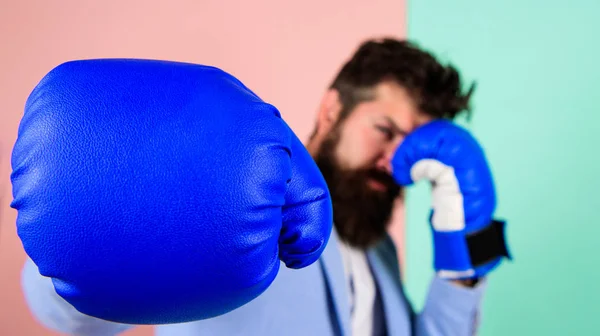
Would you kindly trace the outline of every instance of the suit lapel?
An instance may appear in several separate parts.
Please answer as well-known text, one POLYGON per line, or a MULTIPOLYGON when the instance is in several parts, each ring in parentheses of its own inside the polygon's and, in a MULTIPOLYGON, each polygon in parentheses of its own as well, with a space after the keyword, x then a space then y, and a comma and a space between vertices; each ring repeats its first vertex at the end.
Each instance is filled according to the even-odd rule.
POLYGON ((403 321, 403 318, 409 318, 411 313, 404 294, 402 288, 400 277, 400 273, 395 254, 395 250, 387 251, 387 248, 390 242, 384 241, 381 245, 373 249, 367 250, 367 255, 378 289, 381 300, 383 304, 383 312, 385 319, 388 335, 398 335, 409 334, 410 329, 407 330, 410 320, 403 321))
POLYGON ((338 240, 335 230, 331 235, 330 240, 320 260, 321 265, 326 279, 328 288, 340 331, 342 336, 350 335, 349 327, 350 325, 350 312, 347 294, 347 283, 345 277, 341 255, 339 249, 338 240))

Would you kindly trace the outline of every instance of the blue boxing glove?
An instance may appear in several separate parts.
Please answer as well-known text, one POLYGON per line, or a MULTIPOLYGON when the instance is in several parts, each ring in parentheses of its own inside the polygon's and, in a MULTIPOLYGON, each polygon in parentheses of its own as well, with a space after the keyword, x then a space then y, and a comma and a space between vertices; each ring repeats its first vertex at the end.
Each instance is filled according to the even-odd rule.
POLYGON ((505 257, 510 258, 505 239, 504 228, 505 222, 495 219, 496 197, 492 175, 483 151, 471 134, 464 129, 446 120, 435 120, 416 129, 405 138, 394 155, 392 162, 393 176, 400 185, 407 186, 424 179, 432 183, 432 210, 430 219, 434 246, 434 267, 439 276, 448 279, 476 279, 484 276, 496 268, 505 257))
POLYGON ((18 212, 17 229, 24 248, 44 276, 52 278, 56 292, 82 313, 105 320, 131 324, 160 324, 184 322, 210 318, 229 312, 253 300, 268 288, 278 273, 281 260, 290 268, 303 268, 318 260, 328 241, 332 228, 332 205, 325 181, 312 158, 273 106, 264 102, 234 77, 214 67, 172 62, 145 60, 107 59, 75 61, 60 65, 43 78, 28 99, 13 152, 13 206, 18 212))

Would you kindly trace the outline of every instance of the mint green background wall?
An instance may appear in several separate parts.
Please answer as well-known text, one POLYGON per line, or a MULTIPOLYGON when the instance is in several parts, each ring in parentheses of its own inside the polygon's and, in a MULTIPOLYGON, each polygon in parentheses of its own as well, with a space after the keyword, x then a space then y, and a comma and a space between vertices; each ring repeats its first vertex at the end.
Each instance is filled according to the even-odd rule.
MULTIPOLYGON (((499 198, 498 215, 509 219, 508 234, 514 259, 492 275, 484 305, 484 316, 479 335, 490 336, 503 335, 600 335, 600 157, 600 124, 600 23, 597 19, 600 12, 600 2, 594 0, 550 1, 412 0, 408 7, 408 37, 459 67, 467 78, 477 80, 479 85, 474 100, 475 113, 469 127, 481 141, 487 152, 495 176, 499 198)), ((431 236, 426 222, 429 206, 429 186, 420 183, 409 191, 407 206, 407 285, 409 294, 417 307, 421 309, 431 276, 431 236)))

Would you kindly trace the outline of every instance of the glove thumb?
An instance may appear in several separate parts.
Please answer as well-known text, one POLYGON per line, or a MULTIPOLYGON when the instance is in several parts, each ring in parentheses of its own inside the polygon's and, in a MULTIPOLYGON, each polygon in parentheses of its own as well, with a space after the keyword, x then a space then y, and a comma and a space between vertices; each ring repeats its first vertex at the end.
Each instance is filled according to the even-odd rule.
POLYGON ((326 246, 332 231, 333 219, 333 213, 330 195, 327 185, 317 165, 304 146, 290 129, 291 137, 290 153, 292 164, 291 177, 285 197, 285 204, 282 210, 282 217, 283 223, 279 241, 280 259, 290 268, 303 268, 315 262, 320 256, 326 246))

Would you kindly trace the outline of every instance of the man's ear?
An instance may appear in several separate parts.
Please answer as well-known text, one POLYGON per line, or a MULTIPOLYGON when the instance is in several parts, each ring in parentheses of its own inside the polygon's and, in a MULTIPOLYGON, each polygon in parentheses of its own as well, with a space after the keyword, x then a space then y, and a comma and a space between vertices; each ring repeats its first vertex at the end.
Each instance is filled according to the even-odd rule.
POLYGON ((334 89, 328 89, 324 95, 319 106, 317 118, 317 133, 325 134, 329 132, 333 127, 339 119, 342 108, 341 102, 339 98, 339 92, 334 89))

